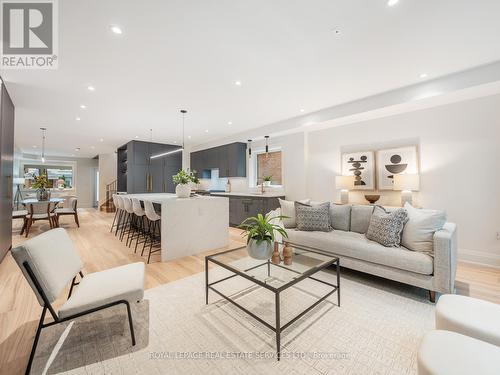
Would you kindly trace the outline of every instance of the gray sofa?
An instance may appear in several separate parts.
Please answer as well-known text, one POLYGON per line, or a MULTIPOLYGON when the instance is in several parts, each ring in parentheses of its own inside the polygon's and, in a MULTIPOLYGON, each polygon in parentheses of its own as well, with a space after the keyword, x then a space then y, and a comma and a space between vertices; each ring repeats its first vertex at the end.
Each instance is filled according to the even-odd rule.
MULTIPOLYGON (((447 222, 442 229, 434 233, 432 253, 414 251, 401 247, 385 247, 365 237, 373 210, 373 206, 361 205, 347 205, 341 206, 332 204, 330 214, 334 228, 331 232, 303 231, 287 228, 288 242, 314 247, 333 254, 339 256, 341 266, 382 277, 429 290, 430 301, 435 301, 435 292, 444 293, 454 293, 454 285, 456 270, 457 247, 456 224, 447 222)), ((279 209, 272 214, 279 214, 279 209)))

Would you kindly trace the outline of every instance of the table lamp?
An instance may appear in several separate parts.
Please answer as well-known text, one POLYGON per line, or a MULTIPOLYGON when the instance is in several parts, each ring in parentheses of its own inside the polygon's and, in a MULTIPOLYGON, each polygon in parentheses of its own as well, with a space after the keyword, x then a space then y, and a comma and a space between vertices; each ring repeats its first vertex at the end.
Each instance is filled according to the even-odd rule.
POLYGON ((394 181, 393 190, 401 190, 401 201, 402 207, 407 202, 412 205, 412 191, 419 191, 419 174, 395 174, 394 177, 394 181))
POLYGON ((343 204, 347 204, 349 200, 349 190, 352 190, 354 186, 354 176, 337 176, 335 177, 336 189, 341 190, 341 203, 343 204))

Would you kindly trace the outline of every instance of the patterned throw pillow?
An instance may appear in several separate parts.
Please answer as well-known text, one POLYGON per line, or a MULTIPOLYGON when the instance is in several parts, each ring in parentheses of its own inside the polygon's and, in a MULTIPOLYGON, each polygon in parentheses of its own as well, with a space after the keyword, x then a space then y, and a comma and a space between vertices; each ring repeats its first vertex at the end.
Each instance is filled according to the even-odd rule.
POLYGON ((401 242, 401 234, 405 224, 408 219, 408 212, 403 208, 399 208, 391 212, 386 211, 383 207, 376 206, 370 220, 370 223, 365 237, 387 247, 399 247, 401 242))
POLYGON ((301 231, 319 231, 328 232, 332 230, 330 222, 330 203, 328 202, 312 205, 304 204, 299 202, 295 202, 296 219, 297 229, 301 231))

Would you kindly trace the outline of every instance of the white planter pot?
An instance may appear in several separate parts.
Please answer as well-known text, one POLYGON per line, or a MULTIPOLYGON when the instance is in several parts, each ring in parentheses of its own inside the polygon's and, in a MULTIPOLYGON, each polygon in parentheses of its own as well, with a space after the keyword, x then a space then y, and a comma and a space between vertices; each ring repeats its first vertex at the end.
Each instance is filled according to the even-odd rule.
POLYGON ((264 180, 263 185, 267 187, 271 186, 271 181, 265 181, 264 180))
POLYGON ((258 246, 256 240, 251 239, 249 243, 247 245, 247 251, 250 257, 255 259, 262 260, 267 260, 271 258, 274 249, 273 244, 269 244, 265 241, 261 242, 258 246))
POLYGON ((177 197, 182 198, 189 198, 191 193, 191 188, 189 184, 178 184, 176 187, 176 193, 177 197))

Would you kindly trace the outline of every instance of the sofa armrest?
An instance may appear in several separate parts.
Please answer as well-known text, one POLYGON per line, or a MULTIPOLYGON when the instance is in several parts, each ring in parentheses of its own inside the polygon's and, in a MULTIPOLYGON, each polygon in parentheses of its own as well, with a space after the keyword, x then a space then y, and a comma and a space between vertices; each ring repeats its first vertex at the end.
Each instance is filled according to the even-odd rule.
POLYGON ((443 293, 455 293, 455 281, 457 262, 457 226, 453 223, 445 223, 442 229, 436 232, 435 233, 433 238, 434 256, 434 286, 436 291, 443 293))

